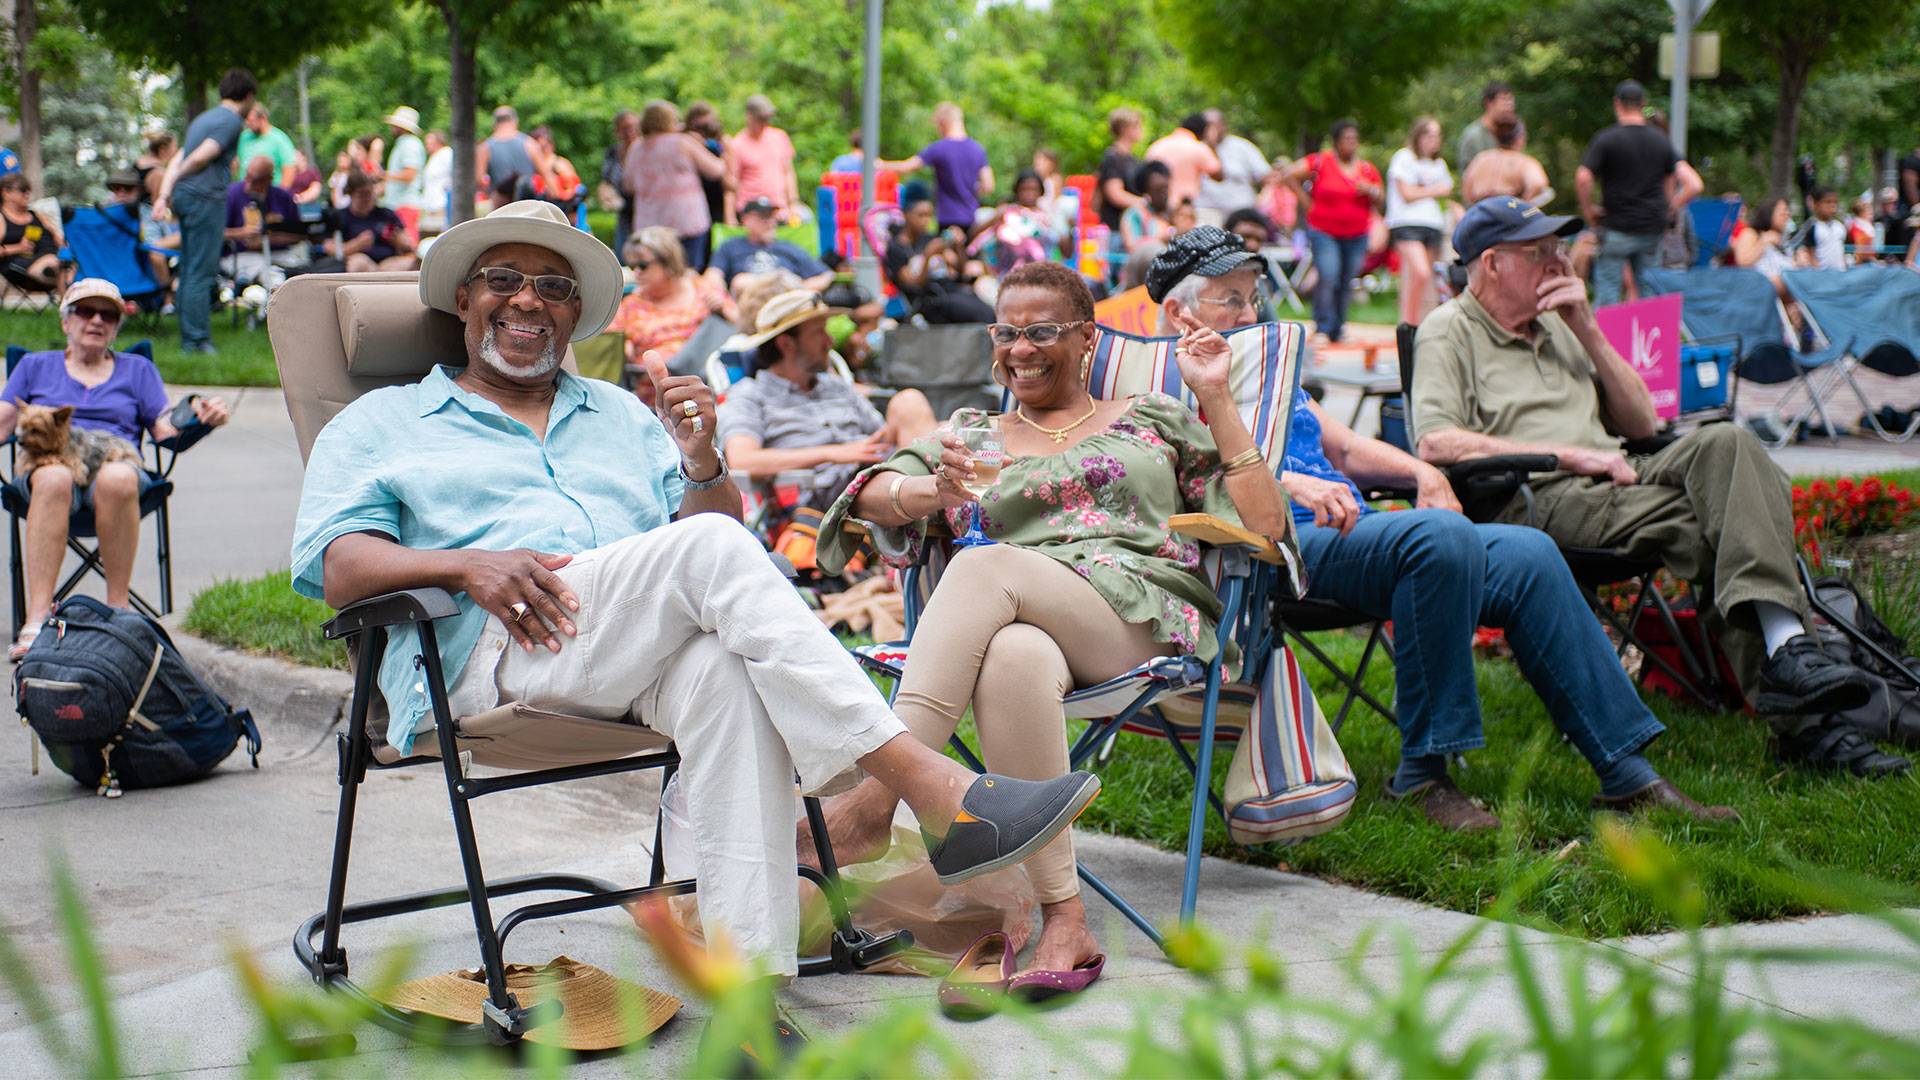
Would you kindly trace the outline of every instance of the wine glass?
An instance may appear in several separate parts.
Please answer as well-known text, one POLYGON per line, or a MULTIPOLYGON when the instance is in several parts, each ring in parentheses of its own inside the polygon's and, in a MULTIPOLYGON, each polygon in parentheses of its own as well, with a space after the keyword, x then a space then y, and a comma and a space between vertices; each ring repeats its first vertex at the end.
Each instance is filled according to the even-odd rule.
POLYGON ((996 427, 985 425, 958 428, 958 434, 970 457, 973 474, 971 479, 963 480, 962 487, 974 496, 971 524, 967 532, 953 541, 956 545, 969 547, 990 545, 995 543, 983 532, 980 499, 994 487, 1004 460, 1004 454, 1001 433, 996 427))

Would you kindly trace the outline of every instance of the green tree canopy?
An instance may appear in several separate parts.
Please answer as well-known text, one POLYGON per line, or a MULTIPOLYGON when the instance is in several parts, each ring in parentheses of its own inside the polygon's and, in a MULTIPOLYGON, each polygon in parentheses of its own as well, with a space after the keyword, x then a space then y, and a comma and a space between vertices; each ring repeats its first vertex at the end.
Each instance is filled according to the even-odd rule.
POLYGON ((84 24, 126 61, 164 71, 180 69, 184 103, 190 116, 204 107, 207 86, 227 67, 246 67, 262 81, 290 70, 302 57, 336 43, 360 38, 391 14, 391 9, 377 0, 327 0, 323 3, 287 2, 283 0, 73 0, 84 24))

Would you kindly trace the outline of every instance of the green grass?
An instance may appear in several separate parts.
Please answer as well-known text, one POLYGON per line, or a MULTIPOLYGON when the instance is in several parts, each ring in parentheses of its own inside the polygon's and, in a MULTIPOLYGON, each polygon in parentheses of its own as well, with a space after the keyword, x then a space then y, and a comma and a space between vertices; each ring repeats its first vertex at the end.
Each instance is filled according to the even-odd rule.
MULTIPOLYGON (((1595 849, 1590 798, 1598 788, 1589 765, 1555 735, 1544 707, 1511 662, 1482 660, 1475 665, 1488 746, 1469 755, 1454 776, 1464 791, 1485 801, 1507 827, 1498 833, 1462 837, 1430 824, 1414 807, 1386 802, 1380 793, 1398 758, 1399 734, 1386 720, 1359 705, 1339 736, 1359 783, 1354 811, 1337 830, 1289 848, 1247 849, 1231 843, 1217 818, 1209 818, 1206 847, 1209 854, 1307 873, 1460 911, 1485 914, 1505 883, 1533 864, 1553 863, 1543 887, 1525 899, 1517 914, 1586 936, 1609 937, 1670 929, 1668 915, 1620 876, 1595 849)), ((1735 825, 1705 827, 1663 812, 1647 821, 1701 876, 1711 922, 1768 920, 1811 912, 1799 879, 1809 872, 1839 872, 1883 884, 1905 904, 1920 900, 1920 846, 1912 843, 1911 824, 1920 814, 1920 776, 1871 783, 1784 769, 1770 758, 1764 723, 1740 714, 1707 715, 1654 696, 1649 704, 1669 730, 1647 750, 1656 768, 1698 799, 1737 806, 1744 819, 1735 825)), ((1103 792, 1079 824, 1180 850, 1187 830, 1186 774, 1159 740, 1123 734, 1112 761, 1102 770, 1103 792)), ((1357 661, 1362 639, 1342 632, 1320 639, 1345 667, 1357 661)), ((1332 711, 1341 701, 1332 678, 1308 659, 1307 668, 1322 707, 1332 711)), ((1392 668, 1376 661, 1367 683, 1378 696, 1391 694, 1392 668)))
POLYGON ((251 653, 273 655, 305 665, 344 670, 348 661, 342 644, 325 640, 320 625, 334 614, 324 603, 293 593, 285 570, 253 579, 220 581, 194 596, 184 620, 185 629, 197 636, 251 653))
MULTIPOLYGON (((153 341, 155 361, 164 380, 170 384, 196 386, 279 386, 278 374, 265 327, 249 331, 244 320, 235 327, 230 311, 216 311, 212 319, 212 334, 218 355, 188 355, 181 353, 177 320, 167 315, 155 329, 132 323, 123 326, 116 344, 124 348, 144 338, 153 341)), ((55 314, 0 310, 0 343, 25 346, 31 350, 63 347, 65 340, 55 314)))

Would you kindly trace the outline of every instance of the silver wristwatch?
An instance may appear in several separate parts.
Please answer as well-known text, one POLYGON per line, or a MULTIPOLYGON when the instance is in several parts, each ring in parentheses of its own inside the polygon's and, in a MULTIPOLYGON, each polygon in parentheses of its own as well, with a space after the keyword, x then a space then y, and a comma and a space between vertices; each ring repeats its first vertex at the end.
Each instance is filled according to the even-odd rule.
POLYGON ((723 452, 716 447, 716 457, 718 464, 718 471, 712 478, 705 480, 696 480, 687 472, 687 461, 683 456, 680 460, 678 470, 686 489, 690 491, 703 491, 713 489, 730 480, 730 471, 723 452))

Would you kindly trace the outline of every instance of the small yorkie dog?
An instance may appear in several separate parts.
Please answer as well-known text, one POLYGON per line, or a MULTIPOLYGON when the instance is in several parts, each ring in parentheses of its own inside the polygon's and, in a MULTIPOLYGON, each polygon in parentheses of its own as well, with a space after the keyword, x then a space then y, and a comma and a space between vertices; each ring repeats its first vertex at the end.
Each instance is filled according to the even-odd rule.
POLYGON ((74 410, 72 406, 49 407, 16 402, 20 413, 17 424, 18 441, 24 458, 19 465, 21 474, 25 476, 41 465, 62 464, 71 471, 76 488, 85 488, 91 484, 99 468, 104 464, 121 461, 140 467, 141 462, 137 448, 113 434, 95 429, 73 427, 70 422, 74 410))

